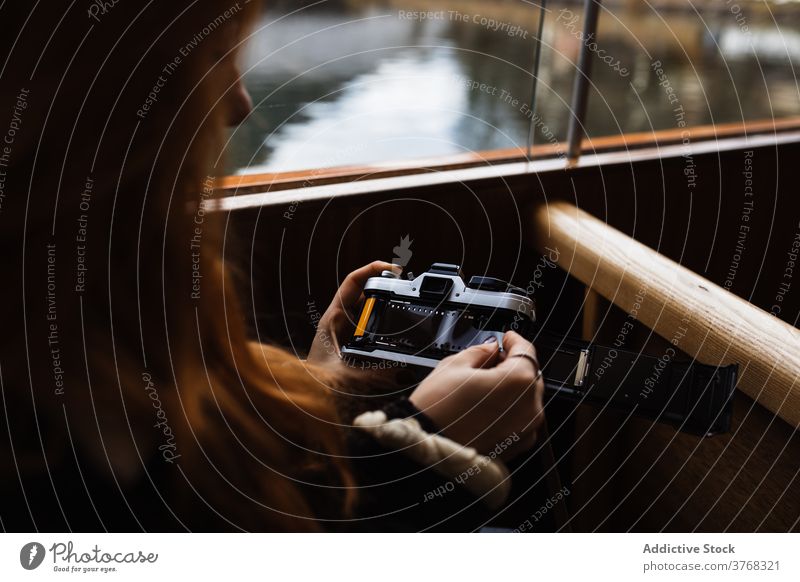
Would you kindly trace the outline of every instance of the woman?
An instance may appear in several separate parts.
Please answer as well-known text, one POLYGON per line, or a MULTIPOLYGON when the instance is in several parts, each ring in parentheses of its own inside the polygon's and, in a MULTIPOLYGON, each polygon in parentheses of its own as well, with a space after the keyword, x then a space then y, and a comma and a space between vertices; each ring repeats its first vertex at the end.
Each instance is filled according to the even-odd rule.
MULTIPOLYGON (((0 153, 0 232, 6 281, 0 360, 3 399, 0 510, 4 528, 11 530, 286 530, 420 528, 413 511, 378 522, 397 486, 424 501, 427 487, 450 481, 455 467, 487 467, 484 476, 457 490, 439 511, 457 513, 467 507, 507 486, 501 464, 452 444, 469 445, 486 454, 514 435, 505 457, 532 444, 542 415, 541 386, 532 346, 516 334, 506 334, 503 355, 495 344, 473 348, 443 362, 409 397, 364 416, 358 399, 341 395, 369 391, 380 380, 351 372, 316 339, 305 362, 279 348, 250 344, 231 266, 223 261, 222 217, 205 213, 199 203, 212 196, 212 177, 219 172, 225 122, 242 117, 243 99, 233 61, 248 25, 257 13, 256 4, 215 0, 184 5, 171 2, 74 4, 66 2, 0 7, 4 63, 1 73, 0 128, 6 138, 0 153), (415 417, 402 425, 405 437, 384 430, 388 417, 415 417)), ((366 278, 391 266, 378 261, 349 275, 319 324, 318 337, 342 338, 366 278)))

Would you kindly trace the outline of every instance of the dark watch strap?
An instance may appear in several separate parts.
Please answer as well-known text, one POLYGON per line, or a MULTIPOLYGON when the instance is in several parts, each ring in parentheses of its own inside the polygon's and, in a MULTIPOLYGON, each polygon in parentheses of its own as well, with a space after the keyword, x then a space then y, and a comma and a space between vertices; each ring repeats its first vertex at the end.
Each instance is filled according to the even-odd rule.
POLYGON ((679 351, 671 346, 659 357, 596 345, 571 338, 556 338, 541 334, 534 339, 543 369, 546 391, 556 396, 584 402, 605 405, 676 426, 682 431, 702 435, 720 434, 730 430, 732 398, 737 379, 738 367, 734 365, 720 367, 678 361, 679 351))
POLYGON ((412 418, 416 419, 422 429, 429 434, 435 434, 439 432, 439 429, 427 415, 415 407, 408 398, 404 397, 388 403, 381 408, 386 415, 388 420, 400 418, 412 418))

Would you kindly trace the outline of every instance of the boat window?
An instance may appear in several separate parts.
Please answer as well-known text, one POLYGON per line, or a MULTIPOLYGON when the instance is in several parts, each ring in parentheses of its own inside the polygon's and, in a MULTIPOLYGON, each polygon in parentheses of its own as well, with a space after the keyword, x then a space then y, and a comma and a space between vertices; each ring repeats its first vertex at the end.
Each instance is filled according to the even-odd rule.
MULTIPOLYGON (((749 122, 780 119, 800 122, 800 101, 794 64, 800 61, 800 19, 794 3, 644 2, 624 1, 597 3, 554 1, 366 0, 303 2, 271 1, 248 42, 243 65, 245 83, 255 104, 252 114, 231 132, 226 149, 228 173, 273 181, 276 175, 305 176, 307 182, 337 174, 336 168, 372 168, 378 172, 401 168, 413 171, 441 163, 483 164, 500 160, 563 156, 604 143, 602 138, 675 130, 704 140, 715 133, 707 129, 735 123, 745 133, 749 122), (580 109, 575 86, 586 86, 585 112, 580 109), (587 6, 596 4, 596 26, 587 26, 587 6), (585 75, 579 70, 582 52, 589 66, 585 75), (693 135, 691 129, 707 126, 693 135)), ((627 140, 611 141, 613 147, 628 147, 627 140)))
MULTIPOLYGON (((668 2, 652 3, 658 10, 643 2, 627 2, 621 6, 613 2, 599 12, 597 39, 586 127, 590 137, 710 125, 741 123, 800 115, 800 101, 795 66, 800 62, 800 17, 795 3, 759 2, 668 2)), ((559 13, 576 11, 573 6, 556 10, 551 27, 573 30, 559 13)), ((564 51, 571 58, 577 49, 572 40, 564 51)))

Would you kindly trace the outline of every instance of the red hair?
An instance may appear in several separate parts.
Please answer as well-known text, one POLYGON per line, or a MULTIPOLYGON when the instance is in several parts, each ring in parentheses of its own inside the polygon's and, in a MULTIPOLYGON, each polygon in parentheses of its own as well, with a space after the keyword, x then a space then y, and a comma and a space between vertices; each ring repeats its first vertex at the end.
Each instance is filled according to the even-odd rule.
POLYGON ((0 359, 6 410, 15 411, 8 422, 15 459, 2 457, 7 476, 16 462, 24 477, 74 461, 66 438, 108 483, 117 483, 128 496, 128 486, 157 471, 159 494, 182 524, 194 528, 317 530, 323 501, 333 501, 342 513, 350 498, 352 479, 344 461, 342 432, 329 387, 335 380, 278 348, 251 349, 243 312, 224 254, 223 217, 204 213, 199 203, 210 197, 227 116, 225 94, 232 86, 222 71, 245 27, 256 15, 256 1, 245 4, 216 1, 190 3, 154 2, 143 6, 125 1, 92 13, 64 2, 2 8, 8 61, 2 72, 1 111, 10 111, 20 87, 29 92, 12 152, 0 222, 9 291, 4 304, 0 359))

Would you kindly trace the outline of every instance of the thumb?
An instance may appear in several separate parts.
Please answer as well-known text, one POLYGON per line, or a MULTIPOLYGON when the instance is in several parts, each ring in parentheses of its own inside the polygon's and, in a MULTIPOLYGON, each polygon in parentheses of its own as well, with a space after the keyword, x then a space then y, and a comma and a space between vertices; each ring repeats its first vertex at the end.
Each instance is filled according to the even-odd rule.
POLYGON ((494 337, 492 342, 472 346, 449 358, 450 362, 454 364, 466 366, 473 368, 479 368, 492 367, 500 357, 499 345, 494 337))

